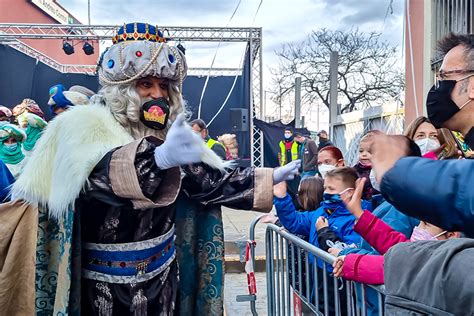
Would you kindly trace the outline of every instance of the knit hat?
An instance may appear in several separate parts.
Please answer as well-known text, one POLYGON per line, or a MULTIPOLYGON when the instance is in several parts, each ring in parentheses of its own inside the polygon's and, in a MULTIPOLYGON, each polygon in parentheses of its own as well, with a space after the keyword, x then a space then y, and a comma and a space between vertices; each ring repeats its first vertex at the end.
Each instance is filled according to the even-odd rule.
POLYGON ((73 86, 70 90, 66 90, 62 84, 56 84, 49 89, 49 99, 48 104, 50 107, 51 113, 54 114, 54 108, 61 108, 65 109, 70 106, 77 105, 85 105, 89 103, 89 96, 84 93, 93 94, 93 92, 86 88, 82 87, 82 92, 78 91, 80 86, 73 86), (73 87, 75 89, 73 92, 73 87))
POLYGON ((181 91, 182 82, 186 76, 187 70, 187 63, 183 52, 176 47, 168 44, 162 33, 157 26, 153 26, 146 23, 136 23, 124 24, 113 38, 113 45, 103 53, 99 61, 98 69, 99 81, 102 86, 129 83, 135 80, 149 76, 169 79, 172 84, 179 87, 181 91))

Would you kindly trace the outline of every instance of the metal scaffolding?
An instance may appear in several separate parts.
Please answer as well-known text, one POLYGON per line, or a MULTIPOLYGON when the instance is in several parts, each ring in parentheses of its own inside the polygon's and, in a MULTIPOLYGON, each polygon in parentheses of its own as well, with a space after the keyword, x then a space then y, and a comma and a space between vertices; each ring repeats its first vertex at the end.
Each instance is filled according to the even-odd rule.
MULTIPOLYGON (((250 101, 250 112, 252 116, 250 123, 251 162, 256 167, 263 167, 263 133, 253 125, 253 118, 263 119, 262 111, 263 97, 262 59, 263 55, 262 44, 262 29, 247 27, 181 27, 159 26, 166 38, 172 41, 203 42, 247 42, 250 48, 251 63, 250 86, 252 90, 250 101)), ((63 73, 73 72, 90 74, 95 72, 95 65, 67 65, 61 64, 20 41, 22 39, 49 39, 103 41, 109 41, 118 29, 118 25, 84 25, 70 24, 66 25, 58 24, 18 24, 0 23, 0 44, 8 45, 34 58, 63 73)), ((210 76, 225 75, 236 75, 242 69, 222 68, 220 69, 211 69, 210 76)), ((207 76, 209 69, 203 68, 190 69, 189 75, 207 76)))

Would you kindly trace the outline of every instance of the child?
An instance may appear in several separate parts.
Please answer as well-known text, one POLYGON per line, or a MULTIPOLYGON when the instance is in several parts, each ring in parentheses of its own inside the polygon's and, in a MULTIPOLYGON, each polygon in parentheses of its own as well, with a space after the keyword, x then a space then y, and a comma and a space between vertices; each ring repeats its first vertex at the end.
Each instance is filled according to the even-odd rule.
POLYGON ((421 221, 419 225, 414 228, 413 233, 410 239, 401 233, 397 232, 381 220, 368 211, 364 211, 360 206, 360 197, 362 194, 365 179, 361 179, 357 181, 357 186, 353 195, 343 195, 342 198, 346 204, 348 209, 357 219, 354 230, 358 233, 378 251, 382 255, 372 255, 350 254, 346 256, 338 257, 334 264, 334 275, 338 277, 342 276, 346 279, 368 284, 384 284, 383 264, 384 260, 383 255, 394 245, 401 242, 417 241, 422 240, 443 240, 460 237, 460 232, 448 232, 434 225, 421 221))
POLYGON ((369 201, 371 200, 373 195, 381 194, 371 185, 370 176, 372 168, 371 161, 371 155, 369 151, 370 147, 369 138, 370 134, 365 134, 361 139, 359 145, 359 159, 357 163, 353 168, 357 171, 358 178, 365 178, 366 180, 362 197, 362 199, 369 201))
MULTIPOLYGON (((346 193, 350 195, 354 189, 357 178, 356 172, 353 168, 347 167, 340 167, 327 172, 324 179, 324 189, 323 200, 320 204, 320 207, 313 211, 309 210, 302 212, 296 210, 291 198, 287 193, 285 183, 279 184, 274 187, 274 204, 281 224, 291 233, 304 235, 308 237, 308 242, 318 247, 318 233, 316 227, 316 222, 319 217, 324 217, 327 221, 328 226, 345 244, 359 244, 361 241, 361 237, 353 231, 353 225, 355 221, 355 217, 347 210, 341 198, 340 194, 346 193)), ((317 276, 320 281, 317 286, 313 283, 313 291, 323 291, 323 283, 324 265, 322 260, 317 260, 317 265, 322 269, 317 269, 317 276)), ((347 303, 345 293, 342 289, 339 294, 340 311, 343 316, 347 314, 347 303)), ((333 297, 329 296, 329 303, 328 314, 335 314, 334 306, 335 302, 333 297)), ((319 306, 324 309, 325 304, 323 295, 319 295, 319 306)), ((328 292, 332 293, 335 291, 333 282, 328 282, 328 292)), ((363 200, 362 205, 363 208, 370 208, 370 204, 363 200)), ((332 271, 332 266, 326 264, 326 269, 330 274, 332 271)), ((314 257, 309 255, 310 265, 315 263, 314 257)))
MULTIPOLYGON (((297 212, 292 202, 291 198, 287 193, 284 185, 277 185, 274 189, 274 202, 280 222, 290 233, 304 235, 309 237, 309 242, 319 248, 318 235, 316 225, 317 219, 321 216, 327 219, 328 226, 345 244, 360 244, 361 238, 353 229, 355 218, 346 208, 341 198, 340 194, 345 193, 351 195, 357 179, 357 175, 354 169, 347 167, 341 167, 328 172, 324 180, 324 188, 323 201, 317 210, 310 212, 297 212)), ((361 208, 371 209, 369 203, 363 200, 361 208)), ((318 264, 321 268, 324 265, 318 259, 318 264)), ((328 270, 332 271, 332 267, 328 266, 328 270)), ((310 257, 311 261, 315 260, 310 257)))

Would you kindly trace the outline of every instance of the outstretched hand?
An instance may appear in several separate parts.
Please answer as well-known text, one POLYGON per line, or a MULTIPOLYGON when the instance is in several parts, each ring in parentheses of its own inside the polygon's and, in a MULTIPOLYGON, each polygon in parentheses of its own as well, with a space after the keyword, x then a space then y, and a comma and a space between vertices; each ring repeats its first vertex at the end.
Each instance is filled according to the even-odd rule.
POLYGON ((363 213, 363 211, 361 205, 361 199, 364 188, 364 186, 366 179, 364 178, 360 178, 356 180, 356 187, 351 197, 350 192, 346 192, 342 194, 341 193, 341 197, 348 210, 358 219, 363 213))
POLYGON ((280 183, 280 182, 289 180, 293 180, 298 173, 299 169, 301 166, 301 160, 297 159, 299 160, 296 160, 292 161, 284 166, 276 168, 273 173, 273 183, 276 184, 280 183))
POLYGON ((377 182, 380 183, 386 172, 392 168, 399 159, 407 155, 409 151, 408 142, 405 136, 397 135, 387 135, 380 133, 372 133, 369 138, 372 167, 376 174, 377 182))

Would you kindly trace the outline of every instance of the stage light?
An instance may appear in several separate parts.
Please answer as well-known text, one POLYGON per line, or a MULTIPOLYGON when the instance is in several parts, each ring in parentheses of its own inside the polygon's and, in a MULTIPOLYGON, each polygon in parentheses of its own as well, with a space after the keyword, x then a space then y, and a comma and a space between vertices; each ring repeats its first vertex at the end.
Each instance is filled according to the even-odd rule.
POLYGON ((184 54, 185 54, 186 49, 180 42, 177 46, 178 49, 184 54))
POLYGON ((87 42, 85 42, 83 46, 83 50, 86 55, 90 55, 94 54, 94 47, 90 44, 87 42))
POLYGON ((66 55, 70 55, 74 53, 74 48, 72 44, 71 46, 71 44, 67 42, 63 42, 63 49, 66 55))

